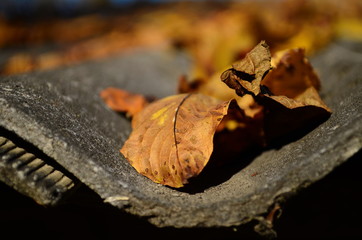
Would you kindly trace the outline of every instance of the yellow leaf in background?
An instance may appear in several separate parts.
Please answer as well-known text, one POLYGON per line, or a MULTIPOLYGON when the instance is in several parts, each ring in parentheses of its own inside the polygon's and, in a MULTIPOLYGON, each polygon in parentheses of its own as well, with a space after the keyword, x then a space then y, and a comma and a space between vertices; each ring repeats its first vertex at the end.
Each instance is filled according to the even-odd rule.
POLYGON ((327 27, 323 26, 317 27, 313 25, 306 24, 300 27, 302 28, 294 35, 285 42, 279 45, 275 49, 275 51, 280 51, 286 49, 299 48, 303 48, 307 50, 307 55, 311 55, 316 51, 327 45, 327 44, 333 40, 334 34, 331 27, 327 27))
POLYGON ((353 18, 351 19, 341 19, 337 22, 335 26, 336 36, 339 38, 353 40, 358 41, 362 41, 362 19, 353 18))

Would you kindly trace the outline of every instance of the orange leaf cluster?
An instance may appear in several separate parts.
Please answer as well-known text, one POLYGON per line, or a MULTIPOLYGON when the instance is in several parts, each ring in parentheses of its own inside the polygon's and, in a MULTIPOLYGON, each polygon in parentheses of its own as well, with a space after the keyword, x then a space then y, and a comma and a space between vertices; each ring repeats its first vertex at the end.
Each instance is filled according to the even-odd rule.
MULTIPOLYGON (((129 138, 122 147, 121 152, 136 170, 155 182, 178 188, 184 186, 190 178, 197 176, 205 167, 213 153, 223 158, 229 155, 236 154, 255 146, 266 146, 271 144, 275 141, 326 119, 331 112, 318 95, 318 90, 320 86, 319 80, 305 56, 303 49, 294 49, 286 51, 272 60, 268 45, 263 40, 241 60, 233 64, 231 68, 221 73, 221 79, 227 86, 236 91, 229 91, 220 99, 221 94, 217 91, 211 91, 215 96, 209 96, 199 93, 210 87, 208 81, 199 81, 189 83, 185 78, 181 78, 179 90, 193 92, 171 96, 157 101, 148 105, 133 118, 132 123, 133 130, 129 138), (214 153, 214 146, 218 146, 218 151, 214 153)), ((116 107, 108 103, 112 109, 116 107)))

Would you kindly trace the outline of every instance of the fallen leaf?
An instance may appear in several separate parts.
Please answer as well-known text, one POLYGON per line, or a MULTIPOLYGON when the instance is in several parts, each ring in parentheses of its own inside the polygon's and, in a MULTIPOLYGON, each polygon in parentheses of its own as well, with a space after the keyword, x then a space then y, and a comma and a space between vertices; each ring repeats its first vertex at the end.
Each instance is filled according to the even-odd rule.
POLYGON ((184 77, 180 78, 179 91, 192 93, 171 96, 160 100, 148 105, 140 112, 134 115, 132 122, 133 131, 120 151, 137 171, 157 183, 178 188, 184 186, 190 178, 199 175, 211 158, 220 159, 240 159, 241 153, 251 150, 258 150, 266 146, 270 146, 284 137, 294 135, 299 131, 310 130, 330 116, 331 111, 323 102, 319 96, 317 91, 320 87, 319 79, 301 49, 287 50, 273 58, 274 67, 271 71, 272 62, 268 47, 265 42, 261 42, 240 61, 235 64, 221 75, 222 80, 230 87, 225 91, 211 86, 214 80, 206 81, 200 79, 191 83, 184 77), (212 97, 201 94, 194 92, 200 92, 211 95, 212 97))
POLYGON ((277 57, 274 60, 276 66, 266 75, 262 82, 269 90, 267 93, 257 96, 257 101, 267 109, 264 122, 265 136, 267 142, 271 143, 277 139, 284 138, 298 131, 312 129, 318 125, 330 116, 331 111, 322 100, 319 95, 320 83, 319 79, 313 68, 305 56, 304 49, 297 48, 284 51, 277 57))
MULTIPOLYGON (((263 113, 262 109, 253 114, 252 116, 248 115, 251 107, 245 104, 245 109, 241 108, 237 101, 231 101, 227 114, 219 125, 216 133, 214 137, 214 148, 213 157, 217 163, 217 165, 222 165, 236 159, 239 161, 243 159, 242 153, 251 149, 260 149, 265 146, 263 113)), ((247 99, 243 99, 246 95, 241 100, 247 104, 247 99)))
POLYGON ((231 69, 229 69, 222 73, 221 80, 225 83, 231 88, 235 90, 238 95, 242 96, 247 93, 251 93, 256 96, 261 92, 260 85, 261 81, 266 73, 270 70, 271 66, 271 56, 268 45, 262 40, 256 47, 246 54, 245 58, 233 64, 231 69))
MULTIPOLYGON (((256 95, 246 84, 242 85, 243 81, 237 76, 238 70, 233 68, 225 72, 221 75, 221 80, 228 84, 229 87, 234 89, 237 94, 243 97, 245 93, 249 93, 258 105, 262 106, 262 108, 256 108, 256 113, 263 110, 263 132, 266 144, 270 144, 279 139, 306 129, 311 129, 323 121, 330 116, 331 110, 324 104, 317 91, 320 87, 319 79, 309 62, 304 55, 304 50, 299 48, 285 51, 272 60, 275 66, 271 71, 267 71, 267 66, 271 66, 266 63, 259 65, 263 70, 254 70, 259 73, 259 77, 263 71, 265 73, 258 79, 253 79, 253 89, 261 90, 256 95)), ((234 64, 235 67, 246 66, 245 62, 250 62, 247 57, 238 62, 244 64, 234 64)), ((259 50, 263 56, 270 56, 270 54, 259 50)), ((252 52, 261 47, 260 43, 252 52)), ((269 53, 267 46, 262 48, 269 53)), ((239 104, 239 108, 243 109, 243 105, 239 104)), ((268 63, 271 64, 271 58, 268 63)))
POLYGON ((208 162, 213 150, 213 136, 219 124, 227 113, 230 101, 226 101, 222 102, 211 97, 199 94, 181 94, 168 97, 155 102, 149 105, 141 112, 134 117, 132 123, 133 130, 129 138, 122 147, 121 152, 134 168, 139 172, 155 182, 177 188, 183 186, 190 178, 198 175, 208 162))
POLYGON ((289 109, 312 106, 321 108, 329 112, 331 111, 324 103, 317 92, 314 87, 309 87, 303 92, 294 98, 289 98, 286 96, 281 96, 269 95, 265 94, 264 96, 268 98, 272 99, 285 107, 289 109))
POLYGON ((287 142, 290 136, 294 135, 298 136, 301 131, 307 132, 311 130, 327 119, 330 115, 331 111, 320 98, 318 93, 314 87, 310 87, 304 91, 304 92, 293 99, 285 96, 277 96, 269 95, 259 96, 258 102, 266 108, 264 119, 264 131, 267 144, 272 144, 275 140, 286 139, 287 142))
POLYGON ((216 98, 222 101, 229 101, 234 99, 229 106, 228 112, 218 126, 214 138, 214 149, 212 155, 213 159, 223 159, 223 161, 214 160, 214 164, 221 165, 227 163, 227 159, 235 159, 236 155, 240 157, 240 153, 252 147, 260 147, 265 145, 263 126, 263 120, 262 116, 263 112, 263 107, 257 103, 251 95, 247 94, 241 97, 236 94, 234 90, 230 88, 220 80, 220 76, 221 72, 212 76, 208 80, 204 79, 195 79, 190 81, 184 76, 180 77, 179 82, 178 89, 180 93, 199 93, 216 98))
POLYGON ((306 89, 313 86, 316 90, 320 90, 320 83, 319 79, 317 75, 313 69, 305 55, 305 49, 297 48, 295 49, 290 49, 276 54, 276 57, 273 57, 273 62, 275 66, 265 77, 262 82, 263 85, 267 86, 270 91, 275 95, 282 95, 286 96, 290 98, 294 98, 303 93, 306 89))
POLYGON ((199 79, 189 80, 184 76, 180 76, 178 84, 178 93, 200 93, 224 101, 235 99, 240 109, 242 109, 247 117, 252 117, 261 112, 262 108, 259 104, 257 104, 252 96, 247 94, 242 97, 236 94, 234 90, 229 87, 220 80, 220 74, 223 72, 218 72, 209 78, 208 80, 204 79, 199 79))
POLYGON ((100 94, 101 97, 104 101, 108 107, 115 111, 122 112, 126 112, 128 115, 133 116, 137 113, 141 111, 147 104, 148 102, 144 96, 143 95, 131 93, 127 91, 121 89, 109 87, 109 88, 102 90, 100 94))

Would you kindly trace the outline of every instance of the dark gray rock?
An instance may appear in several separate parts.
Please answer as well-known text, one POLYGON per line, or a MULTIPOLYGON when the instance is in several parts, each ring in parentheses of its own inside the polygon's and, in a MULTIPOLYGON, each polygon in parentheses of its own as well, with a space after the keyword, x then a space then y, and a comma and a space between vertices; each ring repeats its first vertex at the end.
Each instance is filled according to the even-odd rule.
POLYGON ((72 178, 69 173, 64 173, 65 171, 55 163, 51 164, 52 160, 48 161, 47 156, 37 156, 29 152, 24 148, 19 146, 5 137, 2 137, 4 130, 0 128, 0 180, 21 193, 33 199, 39 204, 49 206, 57 205, 60 201, 73 192, 73 191, 78 184, 72 178))
POLYGON ((327 104, 333 111, 332 117, 305 136, 278 149, 270 149, 258 155, 246 166, 225 174, 223 180, 199 189, 190 191, 180 191, 154 183, 136 172, 118 152, 131 130, 129 121, 108 109, 98 96, 100 90, 108 86, 122 87, 135 92, 162 97, 173 93, 178 75, 187 72, 189 66, 185 58, 175 53, 141 52, 127 56, 96 63, 89 63, 61 70, 1 78, 0 83, 0 125, 30 142, 56 161, 102 197, 104 201, 133 214, 147 217, 149 221, 158 226, 192 227, 197 226, 228 226, 241 224, 256 219, 264 223, 264 215, 276 204, 302 188, 322 178, 358 151, 362 147, 361 116, 362 80, 359 73, 362 66, 362 53, 354 51, 355 47, 349 44, 333 44, 313 60, 313 64, 320 73, 323 87, 322 95, 327 104))

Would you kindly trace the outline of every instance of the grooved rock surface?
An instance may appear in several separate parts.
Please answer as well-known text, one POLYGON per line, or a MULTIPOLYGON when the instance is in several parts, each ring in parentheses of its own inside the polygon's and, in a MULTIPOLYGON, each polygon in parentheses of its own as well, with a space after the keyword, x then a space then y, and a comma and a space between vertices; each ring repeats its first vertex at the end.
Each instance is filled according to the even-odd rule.
POLYGON ((47 154, 102 197, 104 201, 134 214, 148 217, 150 222, 158 226, 190 227, 195 226, 227 226, 245 223, 266 214, 274 203, 323 177, 358 151, 362 145, 362 79, 359 73, 362 66, 362 56, 361 45, 350 43, 337 43, 331 45, 312 60, 312 64, 320 74, 322 82, 322 97, 333 112, 332 116, 318 127, 301 138, 282 147, 268 150, 256 156, 246 166, 236 165, 232 171, 228 167, 219 170, 223 177, 218 181, 212 181, 200 188, 179 191, 154 183, 136 172, 120 154, 119 150, 131 131, 129 121, 106 107, 98 95, 100 90, 108 86, 121 87, 139 93, 161 97, 173 94, 178 76, 189 71, 190 64, 185 56, 175 53, 138 52, 128 56, 123 56, 101 62, 95 62, 53 71, 0 78, 0 125, 30 142, 47 154))
POLYGON ((0 129, 0 180, 15 189, 19 192, 31 198, 39 204, 44 205, 56 205, 66 195, 74 189, 76 183, 59 169, 34 155, 34 154, 28 152, 11 141, 1 136, 2 129, 0 129))

